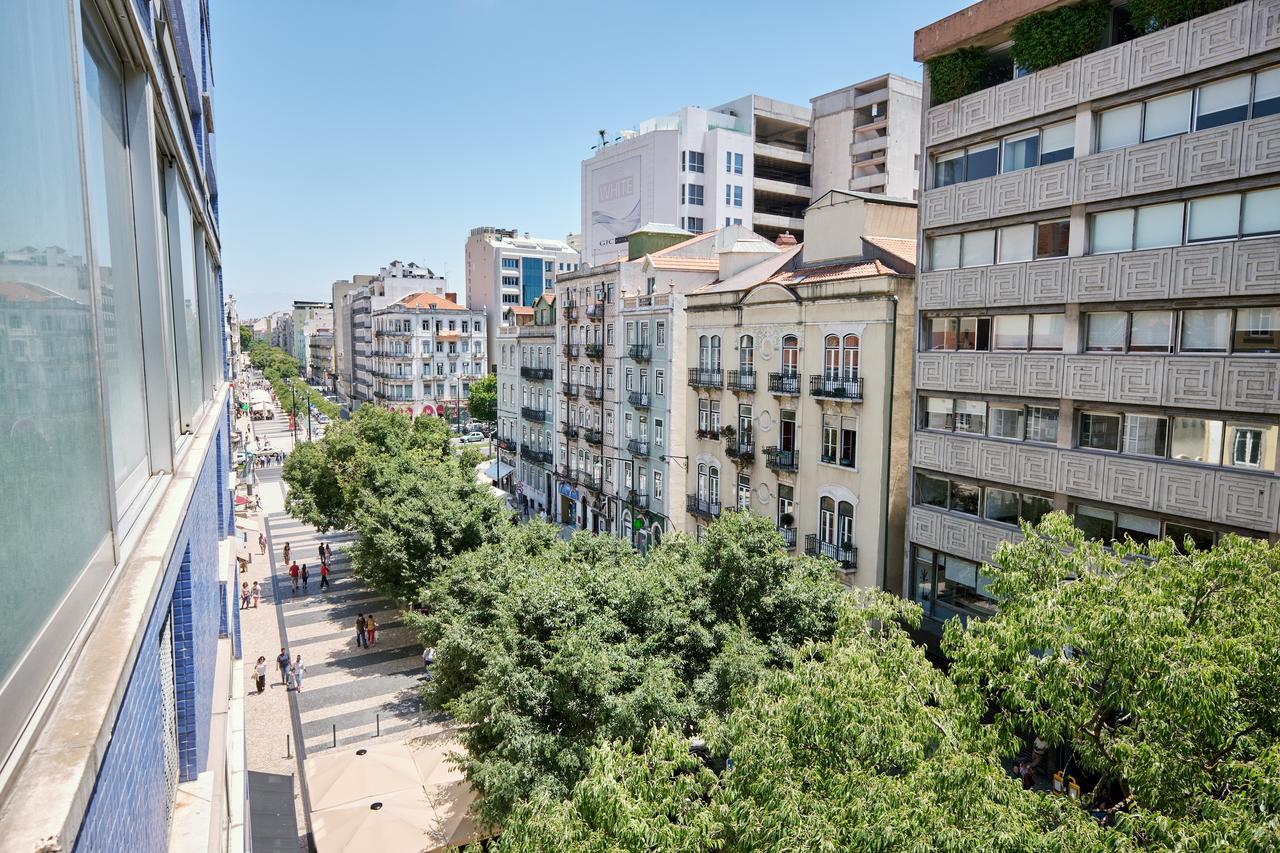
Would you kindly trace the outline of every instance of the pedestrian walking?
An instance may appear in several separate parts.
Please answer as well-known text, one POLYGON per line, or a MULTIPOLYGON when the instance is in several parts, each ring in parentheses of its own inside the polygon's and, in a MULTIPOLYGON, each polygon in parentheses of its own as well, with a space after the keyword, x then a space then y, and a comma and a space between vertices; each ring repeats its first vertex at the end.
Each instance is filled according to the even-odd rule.
POLYGON ((280 655, 277 656, 276 661, 280 672, 282 684, 287 684, 287 673, 290 663, 290 658, 286 648, 282 648, 280 655))
POLYGON ((284 546, 283 553, 283 561, 287 564, 290 562, 291 546, 289 542, 286 542, 284 546))
POLYGON ((265 554, 266 552, 267 541, 265 535, 261 531, 258 538, 258 542, 260 549, 260 553, 265 554))
POLYGON ((326 561, 326 548, 325 543, 321 542, 318 547, 318 552, 319 558, 322 564, 326 561))
POLYGON ((366 621, 366 626, 368 645, 371 646, 376 645, 376 637, 377 625, 373 614, 369 614, 366 621))
POLYGON ((363 613, 358 613, 355 624, 357 643, 358 647, 368 648, 366 631, 367 625, 367 621, 363 613))
POLYGON ((301 692, 303 683, 303 679, 306 669, 300 654, 298 654, 291 668, 295 691, 301 692))
POLYGON ((297 686, 296 675, 296 671, 292 662, 290 662, 286 668, 286 690, 289 691, 295 690, 297 686))
POLYGON ((325 542, 325 550, 326 562, 330 564, 332 563, 333 554, 331 544, 325 542))
POLYGON ((301 568, 300 575, 304 594, 308 591, 309 574, 307 564, 303 563, 301 568))
POLYGON ((248 608, 251 596, 249 585, 247 581, 242 582, 240 593, 240 609, 244 609, 248 608))
POLYGON ((266 684, 266 661, 265 656, 259 656, 254 668, 256 687, 256 691, 259 695, 264 692, 266 684))
POLYGON ((259 584, 256 580, 252 582, 251 591, 252 607, 256 609, 259 605, 261 594, 261 589, 259 584))
POLYGON ((327 564, 322 564, 321 569, 321 576, 319 588, 321 591, 328 589, 329 585, 329 568, 327 564))
POLYGON ((292 587, 292 592, 296 594, 298 590, 298 584, 300 571, 298 564, 295 562, 291 564, 289 571, 291 577, 292 587))

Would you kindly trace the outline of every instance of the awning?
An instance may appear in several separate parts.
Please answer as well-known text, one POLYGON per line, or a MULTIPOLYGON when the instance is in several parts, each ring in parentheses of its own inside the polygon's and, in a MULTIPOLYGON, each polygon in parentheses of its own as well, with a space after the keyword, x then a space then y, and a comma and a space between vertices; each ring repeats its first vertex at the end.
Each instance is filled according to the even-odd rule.
POLYGON ((497 482, 512 473, 513 469, 511 466, 503 464, 496 458, 489 463, 483 472, 485 476, 493 482, 497 482))

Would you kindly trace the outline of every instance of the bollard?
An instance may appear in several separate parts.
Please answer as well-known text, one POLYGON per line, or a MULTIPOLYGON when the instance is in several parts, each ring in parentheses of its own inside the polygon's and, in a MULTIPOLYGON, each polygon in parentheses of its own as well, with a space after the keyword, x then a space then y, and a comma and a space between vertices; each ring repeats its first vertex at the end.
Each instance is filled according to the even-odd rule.
POLYGON ((291 752, 290 739, 290 735, 286 734, 286 758, 292 758, 291 752))
POLYGON ((333 724, 332 728, 333 732, 333 747, 336 748, 336 724, 333 724))
POLYGON ((375 736, 380 736, 380 714, 376 714, 376 732, 375 736))

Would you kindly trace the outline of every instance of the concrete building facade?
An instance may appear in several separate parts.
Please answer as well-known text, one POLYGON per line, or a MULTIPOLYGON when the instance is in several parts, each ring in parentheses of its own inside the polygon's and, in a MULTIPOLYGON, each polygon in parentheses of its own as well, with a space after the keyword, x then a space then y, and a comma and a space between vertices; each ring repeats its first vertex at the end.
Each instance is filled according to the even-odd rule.
POLYGON ((513 471, 509 491, 513 494, 516 507, 534 515, 545 512, 550 516, 554 510, 556 489, 555 474, 557 371, 555 293, 546 293, 535 299, 532 307, 510 306, 503 313, 504 322, 497 335, 499 351, 493 358, 497 362, 498 406, 497 442, 500 462, 513 471))
POLYGON ((294 301, 290 326, 291 334, 287 351, 300 362, 305 372, 308 360, 307 333, 316 328, 333 328, 333 308, 331 303, 320 301, 294 301))
MULTIPOLYGON (((1280 481, 1276 467, 1280 375, 1280 18, 1272 1, 1250 0, 1140 37, 1118 25, 1104 48, 927 109, 923 121, 919 297, 907 593, 933 623, 994 613, 982 566, 999 542, 1018 538, 1018 519, 1034 521, 1049 510, 1066 510, 1089 535, 1104 540, 1169 536, 1207 546, 1227 530, 1273 540, 1280 529, 1280 481)), ((1053 4, 986 1, 916 32, 916 58, 922 61, 965 46, 987 48, 997 69, 1014 18, 1053 4)))
POLYGON ((812 187, 815 200, 832 189, 880 194, 896 198, 914 200, 918 199, 920 146, 921 84, 917 81, 887 73, 811 99, 813 120, 812 143, 812 187))
POLYGON ((447 290, 447 280, 414 263, 405 264, 397 260, 382 269, 379 274, 348 294, 349 310, 344 307, 343 316, 350 314, 350 380, 352 405, 374 401, 375 380, 372 373, 375 345, 373 317, 374 313, 412 294, 425 293, 443 299, 447 290))
POLYGON ((334 330, 327 328, 314 328, 306 335, 308 356, 306 374, 309 382, 332 391, 335 387, 336 379, 334 363, 334 330))
POLYGON ((243 673, 235 597, 232 435, 226 305, 222 292, 210 24, 204 2, 124 3, 18 1, 6 4, 0 35, 0 79, 4 79, 5 129, 0 141, 0 390, 0 465, 9 499, 0 521, 5 601, 0 666, 0 850, 247 850, 242 698, 243 673))

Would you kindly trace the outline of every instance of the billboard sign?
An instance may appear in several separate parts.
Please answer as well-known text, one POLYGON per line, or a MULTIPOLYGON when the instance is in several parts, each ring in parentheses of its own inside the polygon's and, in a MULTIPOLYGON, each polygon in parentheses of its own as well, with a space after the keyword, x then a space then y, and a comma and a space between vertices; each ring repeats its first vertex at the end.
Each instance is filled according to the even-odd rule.
POLYGON ((641 196, 642 154, 636 153, 591 170, 588 203, 590 214, 585 247, 592 264, 613 259, 619 254, 618 240, 637 230, 642 224, 641 196))

